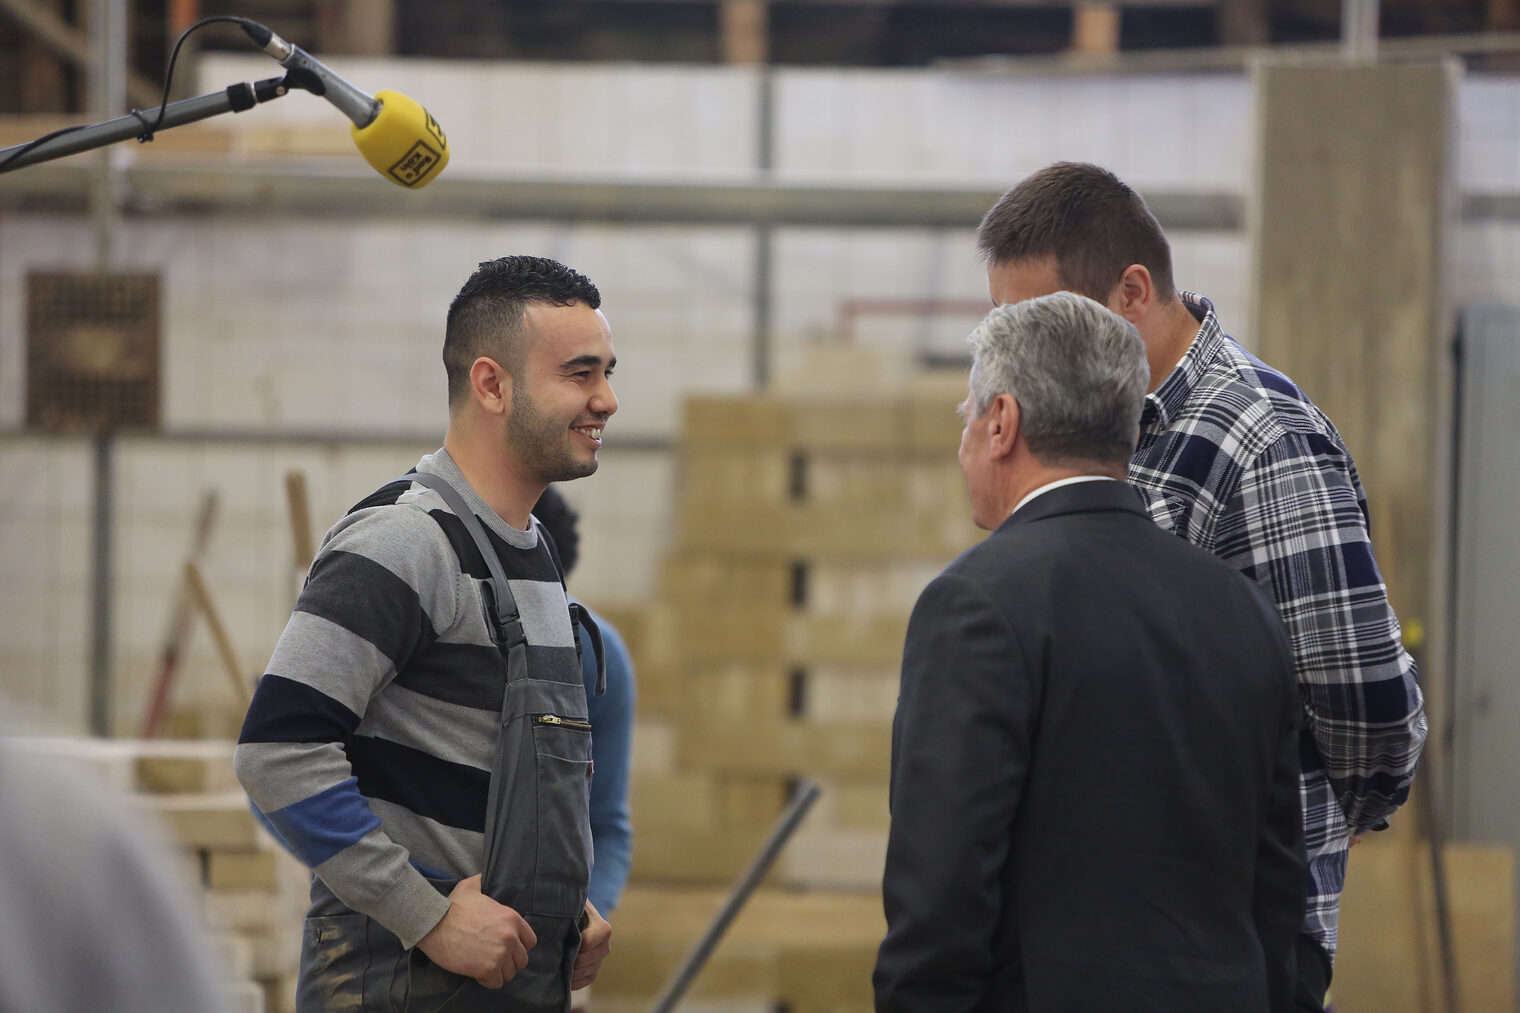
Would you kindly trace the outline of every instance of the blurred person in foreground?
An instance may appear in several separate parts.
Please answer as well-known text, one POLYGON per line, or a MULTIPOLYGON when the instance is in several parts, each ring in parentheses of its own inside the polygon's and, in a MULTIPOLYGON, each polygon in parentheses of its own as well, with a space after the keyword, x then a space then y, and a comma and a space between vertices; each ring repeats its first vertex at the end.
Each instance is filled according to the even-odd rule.
POLYGON ((1123 480, 1149 376, 1142 342, 1132 326, 1088 298, 1062 293, 994 309, 971 337, 973 355, 959 456, 977 525, 993 532, 924 588, 909 621, 893 737, 890 834, 883 888, 888 928, 873 976, 878 1011, 1050 1011, 1054 1013, 1266 1013, 1291 1007, 1295 935, 1302 916, 1305 866, 1298 792, 1298 706, 1286 636, 1265 595, 1230 566, 1162 531, 1148 519, 1140 492, 1123 480))
POLYGON ((592 855, 588 811, 591 747, 574 612, 552 555, 530 511, 548 485, 594 474, 604 427, 619 405, 609 382, 616 360, 598 291, 588 278, 550 259, 518 256, 482 263, 448 308, 443 351, 450 412, 444 447, 358 504, 327 535, 250 707, 234 757, 238 776, 267 823, 314 872, 296 1003, 300 1012, 390 1009, 564 1013, 574 990, 591 984, 610 948, 611 928, 586 897, 592 855))
POLYGON ((126 801, 86 772, 54 756, 34 752, 24 740, 0 736, 0 1010, 24 1013, 212 1013, 235 1008, 218 963, 208 949, 203 921, 185 884, 176 875, 165 846, 126 801))
MULTIPOLYGON (((1035 173, 1006 193, 986 215, 977 234, 994 304, 1012 303, 1065 289, 1093 298, 1135 325, 1145 343, 1151 373, 1138 442, 1128 466, 1128 480, 1146 492, 1152 519, 1164 529, 1224 559, 1269 594, 1289 633, 1304 718, 1301 779, 1309 873, 1303 881, 1308 903, 1298 945, 1296 1010, 1321 1012, 1332 971, 1348 849, 1368 831, 1384 829, 1391 814, 1406 800, 1428 729, 1414 663, 1406 649, 1371 548, 1368 508, 1354 462, 1334 425, 1290 379, 1253 356, 1227 335, 1210 300, 1174 287, 1170 244, 1142 198, 1109 171, 1086 163, 1056 163, 1035 173)), ((1203 611, 1194 617, 1200 627, 1212 621, 1203 611)))
MULTIPOLYGON (((590 801, 590 822, 594 862, 587 896, 597 910, 610 920, 619 903, 630 872, 633 836, 629 799, 632 736, 636 694, 633 662, 619 631, 596 612, 591 613, 600 630, 605 658, 605 693, 595 694, 598 672, 588 632, 580 633, 583 678, 587 694, 588 720, 592 727, 593 774, 590 801)), ((579 515, 555 486, 547 487, 532 512, 550 538, 550 546, 567 581, 575 569, 579 558, 579 515)), ((587 991, 578 992, 574 1008, 579 1011, 588 1007, 587 991)))

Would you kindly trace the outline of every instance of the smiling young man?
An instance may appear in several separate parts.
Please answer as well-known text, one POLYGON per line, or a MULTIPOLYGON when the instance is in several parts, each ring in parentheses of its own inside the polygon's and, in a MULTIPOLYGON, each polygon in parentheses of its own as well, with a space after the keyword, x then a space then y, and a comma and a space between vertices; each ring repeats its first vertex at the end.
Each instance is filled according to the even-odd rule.
POLYGON ((443 356, 448 379, 449 423, 443 447, 357 505, 328 532, 250 708, 235 757, 238 775, 263 819, 314 872, 296 1005, 302 1013, 332 1009, 567 1010, 572 990, 592 983, 610 947, 611 929, 586 899, 591 857, 587 806, 590 736, 575 625, 553 557, 529 512, 548 484, 593 474, 604 427, 619 405, 610 384, 615 358, 598 290, 586 277, 543 257, 507 257, 481 264, 449 307, 443 356), (489 548, 505 585, 496 581, 482 545, 489 548))
POLYGON ((1202 296, 1174 288, 1169 242, 1141 197, 1109 171, 1086 163, 1057 163, 1038 171, 1006 193, 984 218, 978 234, 994 304, 1016 303, 1064 289, 1101 302, 1136 327, 1145 345, 1151 380, 1127 479, 1147 493, 1153 521, 1238 568, 1270 594, 1289 633, 1304 712, 1302 788, 1309 869, 1306 918, 1298 946, 1297 1010, 1320 1011, 1328 986, 1337 937, 1338 905, 1350 846, 1369 830, 1379 829, 1407 797, 1427 730, 1414 662, 1402 646, 1399 627, 1371 550, 1366 500, 1350 453, 1332 423, 1289 378, 1260 361, 1226 334, 1212 304, 1202 296))

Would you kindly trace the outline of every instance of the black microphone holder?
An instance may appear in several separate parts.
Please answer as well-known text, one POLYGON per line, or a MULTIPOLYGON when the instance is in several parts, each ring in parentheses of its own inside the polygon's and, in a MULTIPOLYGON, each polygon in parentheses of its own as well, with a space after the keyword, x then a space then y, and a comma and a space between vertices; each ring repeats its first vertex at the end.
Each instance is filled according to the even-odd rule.
POLYGON ((292 87, 310 90, 298 75, 288 74, 252 83, 244 82, 229 86, 222 91, 173 102, 162 108, 163 114, 160 119, 157 109, 149 111, 133 110, 130 114, 95 124, 73 128, 29 142, 0 150, 0 175, 31 165, 99 148, 132 138, 144 142, 151 141, 155 132, 207 119, 221 114, 241 112, 287 94, 292 87))

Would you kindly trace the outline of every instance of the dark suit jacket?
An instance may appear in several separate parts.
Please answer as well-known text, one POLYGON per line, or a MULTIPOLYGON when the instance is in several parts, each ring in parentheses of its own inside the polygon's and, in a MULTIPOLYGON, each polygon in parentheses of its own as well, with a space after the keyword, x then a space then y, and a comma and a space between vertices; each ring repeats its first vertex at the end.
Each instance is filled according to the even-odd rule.
POLYGON ((1133 486, 1093 481, 1052 490, 1031 501, 926 587, 908 628, 893 742, 890 839, 883 887, 888 927, 874 975, 878 1011, 1214 1011, 1237 1013, 1290 1009, 1294 941, 1303 915, 1305 871, 1298 785, 1298 699, 1285 632, 1266 597, 1239 572, 1151 523, 1133 486))

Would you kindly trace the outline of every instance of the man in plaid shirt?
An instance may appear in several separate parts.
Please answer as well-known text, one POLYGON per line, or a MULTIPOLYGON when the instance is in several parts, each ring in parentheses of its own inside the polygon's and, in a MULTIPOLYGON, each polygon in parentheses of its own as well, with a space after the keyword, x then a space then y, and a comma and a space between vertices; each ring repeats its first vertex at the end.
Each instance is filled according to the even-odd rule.
POLYGON ((1087 164, 1057 163, 1034 174, 1004 195, 983 219, 978 236, 994 304, 1016 302, 1065 289, 1096 299, 1135 324, 1146 344, 1152 380, 1128 477, 1149 494, 1156 523, 1233 564, 1269 592, 1289 633, 1304 712, 1301 793, 1310 873, 1305 920, 1299 940, 1296 1010, 1321 1011, 1328 988, 1348 849, 1405 802, 1427 732, 1421 693, 1371 550, 1366 501, 1350 454, 1330 420, 1286 377, 1260 361, 1225 334, 1208 299, 1173 288, 1169 243, 1141 197, 1107 170, 1087 164))

